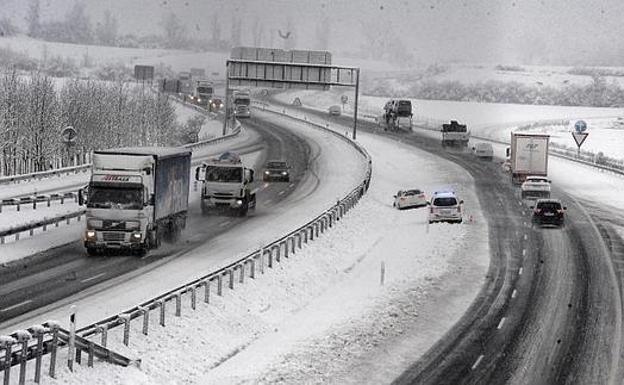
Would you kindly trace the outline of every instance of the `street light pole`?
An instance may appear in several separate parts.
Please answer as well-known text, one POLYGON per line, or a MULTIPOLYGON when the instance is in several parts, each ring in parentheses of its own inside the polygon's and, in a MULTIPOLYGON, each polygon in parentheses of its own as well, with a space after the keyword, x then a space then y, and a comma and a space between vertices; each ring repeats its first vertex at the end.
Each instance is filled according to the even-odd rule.
POLYGON ((229 90, 229 68, 230 64, 229 60, 227 61, 226 62, 226 75, 225 96, 225 114, 224 118, 222 135, 224 136, 226 135, 228 118, 229 118, 229 114, 228 113, 230 109, 229 90))
POLYGON ((356 67, 356 84, 355 91, 354 112, 353 135, 353 140, 357 139, 356 138, 357 127, 358 113, 359 90, 360 74, 360 69, 356 67))

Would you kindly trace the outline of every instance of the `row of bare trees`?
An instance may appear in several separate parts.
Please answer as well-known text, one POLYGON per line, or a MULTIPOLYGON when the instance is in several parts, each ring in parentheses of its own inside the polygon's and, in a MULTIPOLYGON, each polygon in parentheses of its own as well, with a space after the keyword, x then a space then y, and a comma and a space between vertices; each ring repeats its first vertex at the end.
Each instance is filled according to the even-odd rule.
POLYGON ((0 175, 13 175, 41 171, 51 168, 76 164, 86 161, 91 150, 123 146, 169 145, 178 143, 175 109, 166 95, 153 93, 147 88, 135 83, 74 80, 66 80, 62 83, 57 83, 50 77, 39 73, 23 76, 14 71, 7 71, 0 78, 0 175), (61 141, 61 132, 68 126, 74 127, 78 134, 75 142, 71 146, 61 141))

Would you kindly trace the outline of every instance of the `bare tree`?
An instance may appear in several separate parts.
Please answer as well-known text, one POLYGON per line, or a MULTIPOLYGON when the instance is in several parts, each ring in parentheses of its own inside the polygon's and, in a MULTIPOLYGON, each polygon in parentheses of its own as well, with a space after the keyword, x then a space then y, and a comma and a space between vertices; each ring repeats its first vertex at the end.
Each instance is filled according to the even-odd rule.
POLYGON ((28 11, 26 18, 28 31, 28 35, 31 37, 39 37, 41 32, 40 15, 40 0, 30 0, 28 11))

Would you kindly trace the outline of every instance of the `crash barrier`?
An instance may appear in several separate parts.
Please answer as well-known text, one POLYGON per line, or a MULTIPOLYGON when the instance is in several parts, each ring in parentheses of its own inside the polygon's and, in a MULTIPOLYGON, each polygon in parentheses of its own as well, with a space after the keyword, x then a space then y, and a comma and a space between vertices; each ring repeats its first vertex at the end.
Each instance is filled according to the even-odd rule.
POLYGON ((28 174, 24 174, 11 176, 0 177, 0 185, 8 184, 13 183, 19 183, 25 181, 39 180, 44 178, 48 178, 52 176, 62 176, 72 174, 77 174, 81 172, 85 172, 90 171, 91 167, 91 163, 78 166, 67 167, 45 171, 37 172, 28 174))
POLYGON ((206 140, 188 144, 181 146, 190 149, 200 148, 206 146, 215 144, 237 137, 242 131, 242 127, 241 123, 237 120, 235 120, 234 126, 231 130, 231 133, 220 137, 206 140))
MULTIPOLYGON (((104 319, 82 328, 76 331, 75 362, 81 364, 80 356, 84 353, 91 357, 95 354, 93 348, 98 345, 109 358, 113 353, 107 349, 109 330, 121 327, 123 335, 122 340, 124 345, 129 346, 132 331, 131 322, 139 323, 142 335, 148 335, 150 330, 150 319, 155 316, 160 326, 165 327, 172 312, 175 317, 180 317, 183 311, 189 310, 182 304, 187 303, 191 310, 195 310, 200 302, 209 304, 213 296, 222 296, 225 290, 233 290, 247 280, 265 274, 278 264, 292 256, 306 244, 319 237, 336 225, 358 202, 368 189, 372 170, 372 161, 365 149, 355 142, 320 125, 315 126, 338 136, 350 143, 366 159, 367 171, 365 179, 335 204, 308 222, 278 239, 219 269, 167 292, 119 314, 104 319)), ((0 370, 4 367, 4 380, 8 381, 12 367, 19 366, 20 378, 25 371, 27 361, 35 360, 35 370, 40 364, 40 359, 43 354, 50 354, 50 367, 55 367, 56 357, 54 346, 59 346, 58 337, 55 341, 54 329, 45 324, 32 327, 40 331, 36 338, 27 338, 20 341, 14 337, 17 332, 9 336, 0 336, 0 358, 4 349, 4 361, 0 361, 0 370)), ((127 366, 131 362, 127 359, 108 359, 113 363, 127 366)), ((89 367, 93 361, 89 357, 89 367)), ((52 369, 49 374, 53 376, 52 369)))
POLYGON ((72 219, 76 218, 79 222, 85 213, 84 209, 70 213, 50 218, 46 218, 10 228, 5 230, 0 230, 0 244, 4 244, 6 241, 6 237, 11 236, 15 237, 14 241, 19 241, 21 233, 28 231, 30 236, 34 236, 34 230, 42 227, 42 231, 47 231, 48 226, 54 225, 54 227, 58 227, 61 223, 65 222, 69 225, 72 219))
POLYGON ((15 198, 11 198, 0 200, 0 213, 2 213, 4 207, 10 206, 14 206, 17 211, 21 211, 21 207, 28 205, 32 205, 32 209, 36 209, 42 205, 49 207, 51 206, 51 202, 58 201, 63 204, 69 199, 77 203, 78 192, 65 192, 61 193, 44 194, 15 198))

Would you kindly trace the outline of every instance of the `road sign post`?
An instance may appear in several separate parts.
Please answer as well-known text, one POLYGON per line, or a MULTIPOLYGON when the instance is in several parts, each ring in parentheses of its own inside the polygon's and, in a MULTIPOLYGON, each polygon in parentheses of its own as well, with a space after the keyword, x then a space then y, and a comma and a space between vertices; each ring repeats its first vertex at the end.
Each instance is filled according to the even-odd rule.
POLYGON ((66 148, 67 158, 68 165, 73 165, 72 158, 73 158, 71 148, 76 143, 77 137, 77 132, 73 126, 66 126, 61 132, 61 141, 65 144, 66 148))
POLYGON ((577 145, 577 158, 580 158, 580 149, 582 145, 588 136, 587 127, 586 121, 580 120, 575 123, 574 128, 572 135, 574 140, 577 145))

